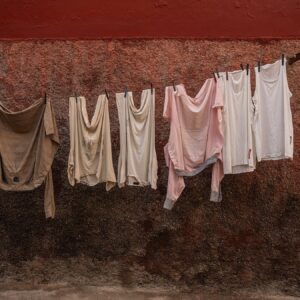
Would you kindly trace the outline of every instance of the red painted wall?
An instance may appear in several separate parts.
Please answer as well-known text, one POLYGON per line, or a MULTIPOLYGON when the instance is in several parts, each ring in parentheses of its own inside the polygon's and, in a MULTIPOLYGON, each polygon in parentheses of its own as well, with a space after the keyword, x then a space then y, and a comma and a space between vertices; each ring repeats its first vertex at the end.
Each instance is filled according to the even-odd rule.
POLYGON ((300 0, 210 0, 133 0, 127 1, 101 0, 76 0, 0 0, 0 39, 84 39, 142 37, 147 38, 185 37, 206 38, 300 38, 300 0))

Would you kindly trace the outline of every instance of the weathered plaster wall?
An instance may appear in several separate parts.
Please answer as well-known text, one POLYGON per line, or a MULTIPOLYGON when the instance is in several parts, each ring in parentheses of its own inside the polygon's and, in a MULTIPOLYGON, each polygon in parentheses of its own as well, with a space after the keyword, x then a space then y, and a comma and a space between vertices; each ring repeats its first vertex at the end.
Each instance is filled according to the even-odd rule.
POLYGON ((129 1, 119 0, 88 0, 82 1, 66 0, 62 1, 48 0, 1 0, 0 7, 0 39, 53 39, 62 38, 89 39, 136 37, 143 38, 175 37, 218 38, 300 38, 299 26, 300 10, 300 0, 250 0, 133 0, 129 1))
MULTIPOLYGON (((252 68, 261 52, 264 62, 272 62, 283 53, 291 55, 300 50, 300 40, 272 41, 265 43, 237 41, 153 40, 97 41, 16 42, 0 42, 0 100, 11 109, 17 110, 27 107, 46 92, 51 97, 56 114, 61 142, 53 167, 57 214, 54 220, 45 220, 43 210, 43 188, 24 193, 14 193, 0 192, 0 275, 2 279, 9 274, 22 274, 21 265, 25 260, 29 266, 33 260, 31 272, 19 280, 26 280, 34 271, 37 257, 44 262, 38 265, 39 278, 57 278, 50 262, 55 259, 73 259, 74 269, 79 268, 82 257, 90 257, 105 264, 112 261, 123 263, 122 280, 150 275, 190 284, 238 284, 246 286, 274 280, 285 280, 292 284, 299 280, 299 241, 300 158, 300 62, 288 68, 288 73, 290 88, 293 93, 292 105, 295 136, 295 153, 293 161, 276 161, 259 163, 256 171, 250 174, 226 176, 222 184, 224 202, 219 204, 208 202, 211 174, 209 169, 194 177, 186 180, 187 188, 172 212, 163 210, 162 206, 166 192, 167 172, 163 156, 163 147, 168 140, 169 126, 162 118, 164 87, 173 81, 185 83, 190 95, 195 95, 205 80, 215 68, 233 70, 239 67, 240 63, 250 63, 252 68), (156 146, 159 162, 158 189, 127 187, 123 189, 115 188, 110 192, 106 192, 104 186, 88 187, 79 184, 74 188, 69 185, 67 178, 67 163, 69 147, 68 116, 68 97, 75 93, 86 96, 90 117, 93 113, 97 95, 107 88, 111 97, 109 105, 111 119, 114 163, 116 170, 119 145, 119 127, 114 93, 123 91, 126 84, 133 93, 137 104, 142 88, 148 88, 150 80, 156 88, 156 146), (17 266, 12 272, 8 265, 17 266)), ((93 262, 80 274, 91 274, 105 270, 93 268, 93 262)))

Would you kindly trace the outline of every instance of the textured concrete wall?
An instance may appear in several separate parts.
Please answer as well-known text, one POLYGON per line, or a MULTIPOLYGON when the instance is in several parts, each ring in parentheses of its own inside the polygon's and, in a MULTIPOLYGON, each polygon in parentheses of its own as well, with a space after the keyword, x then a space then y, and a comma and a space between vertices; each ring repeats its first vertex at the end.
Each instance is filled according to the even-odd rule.
MULTIPOLYGON (((256 171, 249 174, 226 176, 222 184, 224 202, 219 204, 208 202, 211 174, 209 169, 192 178, 186 179, 186 189, 172 212, 166 211, 162 207, 166 191, 168 171, 163 158, 163 147, 168 140, 169 125, 162 117, 164 87, 173 81, 185 83, 190 95, 195 95, 205 80, 215 68, 233 70, 239 67, 239 63, 250 63, 252 68, 261 53, 264 62, 272 62, 283 54, 292 55, 300 50, 300 41, 272 41, 265 43, 238 41, 154 40, 51 42, 0 42, 0 100, 14 111, 27 107, 46 92, 52 99, 57 119, 61 143, 53 165, 57 215, 55 220, 45 220, 43 209, 43 187, 31 192, 17 193, 0 192, 0 261, 14 265, 40 257, 45 263, 53 259, 66 259, 72 257, 91 257, 104 261, 121 261, 128 266, 136 265, 146 273, 181 282, 201 284, 215 283, 252 285, 266 281, 286 279, 294 284, 299 278, 299 258, 300 142, 300 62, 288 68, 288 73, 290 88, 293 93, 292 106, 295 136, 295 153, 293 161, 276 161, 259 163, 256 171), (68 116, 68 97, 75 93, 86 96, 89 114, 93 113, 97 95, 107 88, 111 96, 109 106, 111 119, 114 163, 116 171, 119 146, 119 127, 114 93, 122 91, 126 85, 133 91, 137 105, 142 88, 148 88, 150 80, 156 88, 156 147, 159 162, 158 189, 127 187, 123 189, 115 188, 110 192, 106 192, 104 186, 88 187, 79 184, 74 188, 69 185, 67 178, 67 163, 69 147, 68 116)), ((3 266, 0 275, 6 274, 3 266)), ((128 272, 136 272, 128 267, 128 272)))

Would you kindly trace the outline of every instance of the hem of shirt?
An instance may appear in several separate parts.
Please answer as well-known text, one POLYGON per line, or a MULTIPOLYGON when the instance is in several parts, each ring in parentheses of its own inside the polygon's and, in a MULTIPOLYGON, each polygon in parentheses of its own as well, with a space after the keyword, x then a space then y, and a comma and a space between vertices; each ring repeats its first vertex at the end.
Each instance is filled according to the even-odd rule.
POLYGON ((224 175, 229 174, 240 174, 245 173, 252 172, 256 169, 255 168, 254 166, 244 165, 234 165, 236 166, 231 166, 231 170, 224 170, 224 175), (234 170, 235 169, 237 170, 234 170))
POLYGON ((260 161, 275 160, 289 159, 293 159, 293 155, 289 155, 281 154, 280 155, 276 155, 268 156, 258 157, 260 158, 256 160, 260 161))
POLYGON ((45 168, 45 171, 41 173, 41 175, 34 180, 33 180, 29 183, 19 183, 13 184, 15 183, 10 184, 2 181, 0 181, 0 189, 7 191, 15 192, 30 191, 34 190, 37 188, 41 186, 45 183, 46 179, 46 178, 51 170, 52 166, 52 164, 54 157, 55 153, 54 151, 53 158, 51 164, 45 168))
POLYGON ((118 182, 118 184, 119 188, 123 188, 126 184, 127 186, 144 187, 151 186, 151 188, 155 190, 157 189, 157 185, 155 181, 155 183, 139 181, 140 180, 134 179, 135 180, 130 179, 131 177, 129 176, 125 182, 118 182))
POLYGON ((222 200, 222 199, 221 186, 219 191, 211 191, 210 200, 210 201, 215 202, 221 202, 222 200))
POLYGON ((110 189, 116 185, 116 180, 102 179, 98 178, 96 174, 90 174, 88 175, 83 175, 78 178, 74 178, 74 185, 73 183, 72 185, 73 181, 72 179, 72 184, 71 182, 69 183, 73 186, 76 184, 82 184, 88 186, 95 186, 99 184, 104 183, 105 183, 112 187, 110 189), (83 178, 90 178, 88 177, 93 177, 97 179, 95 181, 83 180, 83 178))
POLYGON ((194 176, 200 173, 201 172, 210 165, 215 163, 217 160, 218 159, 216 155, 213 156, 209 158, 204 162, 197 167, 193 171, 189 172, 184 170, 175 169, 176 174, 179 176, 194 176))
POLYGON ((170 198, 166 198, 164 203, 163 208, 167 209, 168 210, 172 210, 175 204, 175 201, 171 200, 170 198))

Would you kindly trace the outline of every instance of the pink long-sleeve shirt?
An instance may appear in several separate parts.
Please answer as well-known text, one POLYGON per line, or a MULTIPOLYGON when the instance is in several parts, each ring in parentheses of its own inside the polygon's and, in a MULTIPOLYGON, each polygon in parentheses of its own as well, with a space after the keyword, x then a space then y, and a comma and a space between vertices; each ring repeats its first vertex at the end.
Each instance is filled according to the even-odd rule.
POLYGON ((206 80, 195 98, 189 97, 183 84, 176 85, 176 93, 172 87, 166 87, 163 117, 169 120, 170 124, 170 133, 168 142, 164 148, 166 163, 169 168, 168 186, 166 199, 163 207, 167 209, 172 209, 175 203, 180 196, 185 186, 183 176, 193 176, 199 173, 213 163, 212 173, 211 190, 210 200, 216 202, 222 201, 220 183, 224 175, 223 173, 222 150, 224 141, 223 136, 222 120, 223 94, 219 79, 217 82, 212 78, 206 80))

